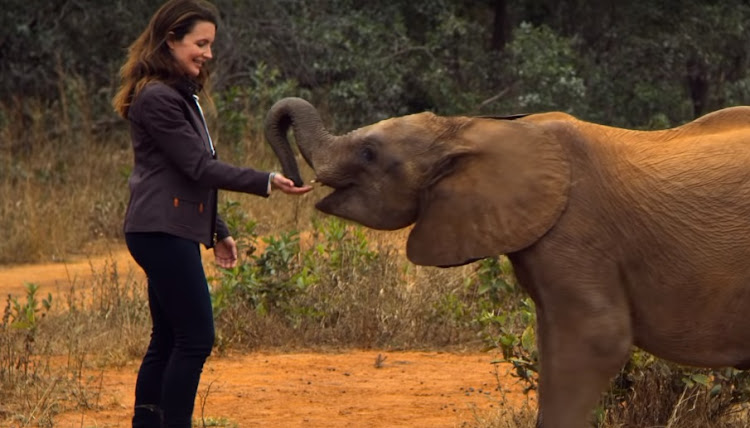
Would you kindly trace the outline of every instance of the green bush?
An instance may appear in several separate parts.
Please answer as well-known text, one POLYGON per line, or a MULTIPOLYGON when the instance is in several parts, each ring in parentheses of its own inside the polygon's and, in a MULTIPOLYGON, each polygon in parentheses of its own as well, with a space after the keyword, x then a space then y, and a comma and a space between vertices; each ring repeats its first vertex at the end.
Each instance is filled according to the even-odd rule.
POLYGON ((742 405, 750 401, 750 373, 731 368, 721 369, 700 369, 685 367, 659 359, 641 350, 635 349, 625 366, 616 377, 611 387, 603 397, 596 411, 598 426, 669 426, 697 428, 702 427, 715 427, 738 428, 747 426, 748 422, 743 414, 742 405))

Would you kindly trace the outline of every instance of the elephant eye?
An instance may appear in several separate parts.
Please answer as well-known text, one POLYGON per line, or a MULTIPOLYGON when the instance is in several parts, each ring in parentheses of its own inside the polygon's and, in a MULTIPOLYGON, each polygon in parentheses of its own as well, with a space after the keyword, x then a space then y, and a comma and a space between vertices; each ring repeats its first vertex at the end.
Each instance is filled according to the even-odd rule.
POLYGON ((374 150, 370 147, 363 147, 361 150, 360 154, 363 159, 367 162, 372 162, 375 160, 376 156, 374 150))

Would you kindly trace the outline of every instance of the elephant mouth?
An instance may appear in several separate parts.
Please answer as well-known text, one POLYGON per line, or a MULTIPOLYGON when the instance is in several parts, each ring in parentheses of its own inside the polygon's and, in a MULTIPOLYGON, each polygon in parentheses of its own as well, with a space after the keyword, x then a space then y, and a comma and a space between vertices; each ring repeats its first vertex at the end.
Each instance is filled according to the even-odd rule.
POLYGON ((312 182, 326 188, 330 189, 334 192, 346 190, 352 188, 357 184, 351 178, 347 178, 336 176, 331 175, 333 174, 325 174, 327 175, 318 174, 312 182))
POLYGON ((355 184, 351 182, 347 182, 343 183, 330 181, 318 177, 314 181, 325 188, 330 189, 330 192, 315 204, 316 209, 329 214, 333 214, 336 207, 341 205, 344 200, 348 198, 355 189, 355 184))
POLYGON ((415 222, 417 212, 411 207, 395 207, 387 210, 384 202, 371 196, 372 192, 367 183, 355 178, 331 179, 327 180, 319 176, 315 181, 323 187, 332 190, 316 203, 315 207, 318 211, 354 222, 369 228, 380 230, 397 230, 415 222))

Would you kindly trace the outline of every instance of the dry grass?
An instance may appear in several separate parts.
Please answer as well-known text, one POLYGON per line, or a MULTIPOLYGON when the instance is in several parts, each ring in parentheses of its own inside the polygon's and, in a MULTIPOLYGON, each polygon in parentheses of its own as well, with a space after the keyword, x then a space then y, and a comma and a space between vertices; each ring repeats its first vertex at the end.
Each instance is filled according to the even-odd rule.
POLYGON ((0 420, 15 427, 32 426, 53 427, 55 416, 66 409, 101 409, 101 384, 104 368, 118 366, 141 356, 148 337, 148 310, 143 286, 132 278, 121 276, 113 262, 95 273, 89 283, 69 283, 70 291, 51 298, 37 294, 33 285, 29 285, 26 298, 7 298, 0 330, 0 420))
POLYGON ((11 263, 61 260, 80 251, 82 244, 96 239, 117 237, 120 232, 122 215, 127 200, 125 171, 129 153, 97 145, 93 145, 80 154, 60 152, 50 148, 42 148, 13 164, 15 171, 0 183, 0 225, 7 234, 0 244, 0 263, 11 263))
MULTIPOLYGON (((132 156, 126 122, 112 116, 109 105, 92 106, 95 100, 107 100, 99 94, 90 94, 79 78, 63 76, 59 84, 60 101, 50 107, 32 99, 0 103, 0 227, 4 232, 0 247, 0 264, 62 260, 81 251, 85 243, 100 239, 121 239, 121 226, 128 198, 127 179, 132 167, 132 156)), ((269 234, 279 229, 308 228, 313 211, 309 198, 297 198, 274 194, 267 200, 255 196, 224 192, 222 198, 239 201, 250 216, 259 222, 259 232, 269 234)), ((222 138, 222 129, 218 124, 211 129, 223 161, 264 170, 278 170, 278 164, 271 150, 260 137, 260 122, 249 120, 243 132, 222 138)), ((248 117, 262 117, 258 112, 247 111, 248 117)), ((306 177, 312 178, 307 169, 306 177)))

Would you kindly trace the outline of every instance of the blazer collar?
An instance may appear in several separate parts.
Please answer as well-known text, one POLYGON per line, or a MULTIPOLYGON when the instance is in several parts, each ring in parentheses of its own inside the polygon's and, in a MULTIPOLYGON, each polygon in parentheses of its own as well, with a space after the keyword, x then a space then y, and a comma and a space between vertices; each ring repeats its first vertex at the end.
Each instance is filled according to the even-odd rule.
POLYGON ((185 77, 180 79, 175 82, 174 86, 184 97, 192 99, 193 95, 198 94, 202 89, 202 85, 195 81, 191 79, 185 77))

